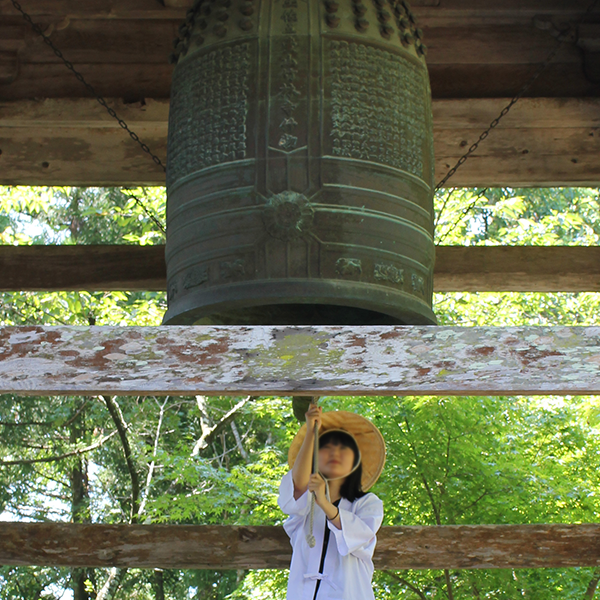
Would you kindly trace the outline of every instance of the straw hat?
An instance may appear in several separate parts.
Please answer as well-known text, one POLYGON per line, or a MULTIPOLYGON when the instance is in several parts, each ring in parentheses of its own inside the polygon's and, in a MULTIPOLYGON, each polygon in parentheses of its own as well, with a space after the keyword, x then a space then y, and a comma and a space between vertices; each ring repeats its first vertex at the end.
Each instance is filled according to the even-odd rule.
MULTIPOLYGON (((362 473, 362 489, 366 491, 373 486, 382 472, 385 461, 386 451, 384 439, 377 427, 364 417, 347 411, 322 412, 322 424, 319 430, 319 437, 332 430, 339 430, 347 432, 354 437, 361 455, 362 473)), ((288 461, 290 468, 292 468, 306 435, 307 428, 305 423, 296 435, 291 444, 288 454, 288 461)))

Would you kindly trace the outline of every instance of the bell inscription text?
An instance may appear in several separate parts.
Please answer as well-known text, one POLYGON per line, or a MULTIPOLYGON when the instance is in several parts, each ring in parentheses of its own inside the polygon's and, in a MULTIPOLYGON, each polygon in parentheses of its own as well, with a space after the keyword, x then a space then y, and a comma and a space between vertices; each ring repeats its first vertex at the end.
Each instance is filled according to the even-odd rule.
POLYGON ((407 5, 396 0, 380 0, 367 2, 310 0, 249 0, 227 3, 205 0, 194 4, 176 50, 170 115, 167 175, 167 240, 166 255, 169 303, 164 323, 183 324, 435 324, 431 305, 434 257, 433 226, 433 143, 430 92, 422 33, 407 5))

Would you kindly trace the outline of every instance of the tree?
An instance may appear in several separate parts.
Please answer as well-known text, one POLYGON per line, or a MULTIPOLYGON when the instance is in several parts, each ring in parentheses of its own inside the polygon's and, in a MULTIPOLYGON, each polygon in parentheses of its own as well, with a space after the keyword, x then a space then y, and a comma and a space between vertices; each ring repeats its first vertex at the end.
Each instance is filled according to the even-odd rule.
MULTIPOLYGON (((0 399, 0 508, 14 518, 117 523, 278 524, 284 519, 276 504, 278 482, 286 470, 287 448, 297 429, 289 398, 168 397, 98 397, 24 398, 5 396, 0 399)), ((442 398, 426 397, 352 398, 322 398, 324 408, 353 410, 370 418, 381 428, 389 448, 385 472, 373 491, 384 499, 387 525, 477 523, 577 522, 598 520, 600 404, 597 398, 442 398)), ((597 190, 492 190, 453 190, 439 195, 437 239, 446 244, 597 244, 600 231, 597 190)), ((118 190, 63 188, 3 188, 0 234, 4 243, 163 243, 163 233, 155 221, 165 205, 163 190, 135 190, 139 203, 118 190)), ((204 599, 285 598, 286 573, 269 571, 240 572, 127 570, 112 573, 98 568, 73 573, 63 568, 0 568, 0 600, 20 598, 58 598, 68 588, 75 598, 204 599)), ((588 600, 595 595, 599 572, 589 569, 519 571, 417 571, 377 573, 374 582, 377 600, 517 598, 588 600)), ((166 307, 164 293, 13 293, 0 295, 2 324, 44 323, 142 325, 159 324, 166 307)), ((436 294, 435 309, 440 323, 461 325, 598 324, 598 294, 454 294, 436 294)))

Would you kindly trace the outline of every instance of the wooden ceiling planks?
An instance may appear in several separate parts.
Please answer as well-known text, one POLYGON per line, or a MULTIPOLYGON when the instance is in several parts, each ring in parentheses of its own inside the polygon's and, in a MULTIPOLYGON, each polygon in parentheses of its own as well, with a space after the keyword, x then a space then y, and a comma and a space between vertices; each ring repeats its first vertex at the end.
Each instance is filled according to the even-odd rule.
MULTIPOLYGON (((0 184, 90 185, 164 184, 164 174, 115 124, 109 126, 102 108, 89 99, 88 92, 25 22, 9 0, 0 1, 0 184), (16 125, 14 114, 21 115, 16 125)), ((436 174, 438 181, 544 61, 557 42, 550 32, 535 25, 541 21, 560 27, 577 22, 589 4, 588 0, 417 0, 412 3, 425 34, 434 103, 436 174)), ((166 155, 166 131, 172 66, 166 61, 189 0, 88 0, 22 0, 21 4, 44 29, 50 38, 95 88, 112 102, 159 157, 166 155), (147 117, 150 105, 155 107, 151 121, 147 117)), ((573 42, 565 42, 551 65, 529 92, 531 102, 521 101, 449 183, 454 186, 491 186, 596 185, 600 181, 598 107, 600 85, 589 81, 584 72, 582 50, 573 42)), ((589 20, 600 19, 600 9, 589 20)))
MULTIPOLYGON (((560 22, 582 15, 586 2, 564 0, 546 8, 531 0, 523 6, 499 9, 502 0, 488 0, 475 7, 472 2, 455 2, 435 7, 415 6, 415 12, 419 16, 429 50, 428 58, 433 94, 436 98, 511 97, 546 58, 557 42, 550 33, 536 27, 532 19, 535 14, 550 15, 560 22)), ((130 2, 119 8, 107 6, 104 12, 98 10, 102 2, 95 2, 96 10, 77 9, 57 1, 55 10, 50 10, 52 2, 47 1, 45 11, 35 13, 35 3, 23 4, 43 26, 51 39, 63 52, 91 81, 101 94, 109 96, 168 98, 172 68, 167 66, 167 60, 184 11, 164 8, 161 14, 159 2, 130 2), (126 77, 120 65, 132 66, 126 77), (141 17, 141 6, 148 7, 146 18, 141 17), (153 80, 153 86, 148 87, 147 80, 153 80)), ((0 89, 2 98, 15 100, 38 97, 72 97, 83 94, 68 81, 71 74, 64 68, 46 72, 48 65, 61 66, 59 60, 42 42, 5 0, 0 5, 3 25, 21 28, 26 44, 19 52, 20 70, 18 78, 11 84, 0 89)), ((545 76, 535 85, 534 94, 538 96, 598 96, 600 89, 585 78, 580 49, 573 43, 565 43, 545 76)))
MULTIPOLYGON (((86 98, 49 99, 0 102, 0 184, 55 185, 164 185, 164 172, 151 161, 95 100, 86 98)), ((541 185, 596 185, 600 180, 600 98, 525 98, 517 105, 450 182, 453 186, 508 185, 523 187, 541 185)), ((435 100, 433 106, 436 179, 440 180, 447 171, 479 136, 484 126, 492 121, 509 100, 503 98, 435 100)), ((140 136, 161 159, 166 157, 168 101, 148 99, 140 102, 126 102, 112 99, 110 104, 140 136)))

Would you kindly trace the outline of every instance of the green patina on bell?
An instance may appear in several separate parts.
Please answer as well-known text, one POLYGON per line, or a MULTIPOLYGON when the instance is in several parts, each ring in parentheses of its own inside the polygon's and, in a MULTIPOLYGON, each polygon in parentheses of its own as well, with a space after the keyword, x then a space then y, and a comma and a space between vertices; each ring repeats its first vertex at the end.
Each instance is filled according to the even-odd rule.
POLYGON ((172 88, 168 154, 167 265, 169 307, 163 322, 171 324, 348 324, 434 324, 435 318, 431 308, 434 255, 433 230, 433 145, 430 89, 421 36, 407 3, 394 0, 214 0, 195 3, 182 30, 172 88))

